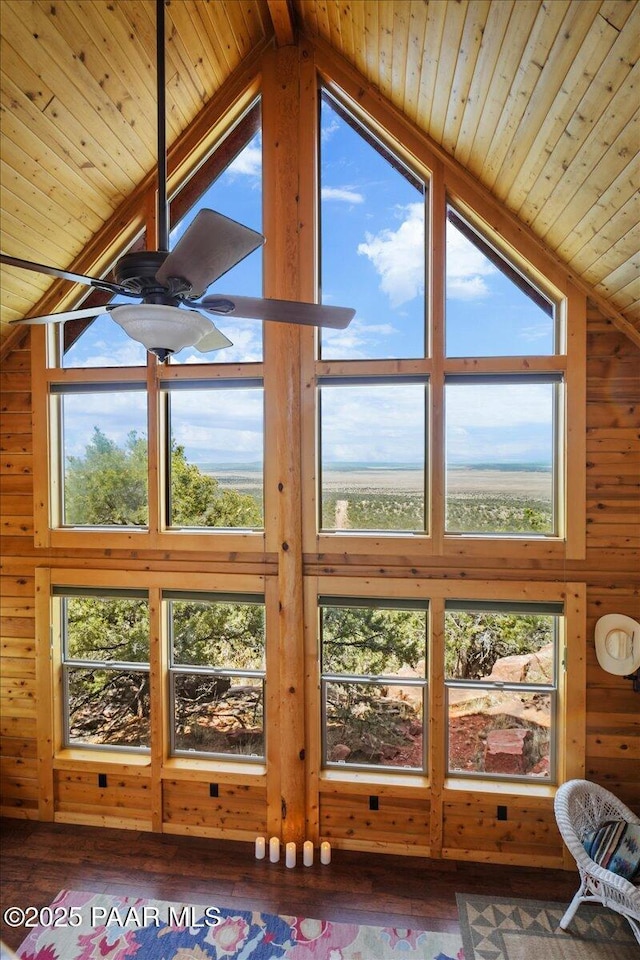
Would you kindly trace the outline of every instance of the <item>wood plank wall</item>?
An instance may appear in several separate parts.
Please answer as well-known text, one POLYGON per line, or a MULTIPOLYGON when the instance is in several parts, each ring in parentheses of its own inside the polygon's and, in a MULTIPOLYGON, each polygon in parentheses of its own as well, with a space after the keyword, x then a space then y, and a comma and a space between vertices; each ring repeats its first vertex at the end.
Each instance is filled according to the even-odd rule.
MULTIPOLYGON (((34 548, 33 533, 30 353, 28 340, 6 358, 1 379, 0 490, 2 495, 1 638, 1 814, 35 819, 51 815, 60 820, 246 839, 264 831, 267 821, 266 779, 224 773, 214 800, 209 791, 210 772, 194 771, 153 784, 149 768, 125 766, 116 771, 108 799, 96 785, 95 764, 56 763, 52 813, 43 801, 39 810, 35 683, 35 567, 46 564, 74 565, 79 559, 34 548)), ((640 437, 638 409, 640 405, 639 349, 589 304, 588 318, 587 421, 587 556, 585 561, 569 561, 546 571, 538 561, 529 561, 531 579, 586 581, 588 605, 586 719, 586 776, 607 786, 640 812, 640 697, 626 680, 605 674, 596 661, 592 637, 596 620, 605 613, 618 612, 640 618, 639 554, 640 550, 640 437)), ((549 797, 520 796, 510 788, 479 793, 470 790, 445 798, 441 817, 434 816, 428 796, 416 799, 410 789, 323 783, 318 801, 320 832, 339 846, 394 852, 414 852, 460 858, 557 866, 562 864, 562 850, 549 797), (509 822, 496 819, 496 803, 509 804, 509 822), (379 811, 370 813, 366 793, 380 793, 379 811)), ((439 577, 485 577, 488 564, 512 577, 507 564, 498 558, 470 559, 464 567, 433 558, 439 577)), ((523 562, 516 575, 526 579, 528 566, 523 562)))

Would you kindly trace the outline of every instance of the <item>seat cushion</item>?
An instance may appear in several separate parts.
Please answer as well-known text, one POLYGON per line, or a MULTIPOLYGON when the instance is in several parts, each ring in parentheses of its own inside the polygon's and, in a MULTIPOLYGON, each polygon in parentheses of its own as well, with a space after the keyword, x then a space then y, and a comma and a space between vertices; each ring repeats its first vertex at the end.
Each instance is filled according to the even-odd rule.
POLYGON ((632 824, 622 820, 611 820, 603 823, 600 827, 586 835, 583 840, 583 844, 588 855, 602 867, 631 881, 640 879, 640 825, 632 824))

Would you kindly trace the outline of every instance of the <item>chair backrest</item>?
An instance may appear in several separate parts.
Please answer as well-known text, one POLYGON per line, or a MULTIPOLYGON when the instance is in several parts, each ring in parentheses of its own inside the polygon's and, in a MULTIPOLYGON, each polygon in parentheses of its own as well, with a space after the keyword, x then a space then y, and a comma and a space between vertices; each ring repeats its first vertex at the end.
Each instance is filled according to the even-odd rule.
POLYGON ((598 784, 585 780, 576 780, 566 782, 558 788, 554 803, 557 822, 563 837, 567 829, 572 832, 581 840, 589 833, 608 820, 624 819, 625 807, 613 794, 598 784))

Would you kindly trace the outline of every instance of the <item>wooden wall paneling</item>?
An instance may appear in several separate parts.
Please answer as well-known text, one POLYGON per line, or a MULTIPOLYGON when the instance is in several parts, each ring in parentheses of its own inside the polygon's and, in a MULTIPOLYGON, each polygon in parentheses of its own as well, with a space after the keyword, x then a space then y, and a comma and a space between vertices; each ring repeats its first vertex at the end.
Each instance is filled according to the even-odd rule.
POLYGON ((180 827, 203 827, 208 831, 207 835, 230 836, 248 840, 267 833, 267 806, 264 786, 237 785, 217 782, 215 770, 211 770, 209 782, 194 782, 168 779, 164 781, 163 802, 163 822, 170 832, 175 832, 180 827), (216 787, 217 796, 212 796, 211 783, 216 787))
POLYGON ((555 821, 552 799, 509 795, 507 788, 492 795, 481 795, 475 803, 462 796, 458 799, 448 793, 444 805, 444 838, 443 857, 450 859, 490 859, 496 862, 544 865, 559 867, 563 866, 562 843, 555 821), (498 806, 506 808, 505 819, 499 819, 498 806))
POLYGON ((429 836, 430 804, 427 798, 410 799, 378 795, 376 785, 371 785, 369 795, 354 794, 347 790, 343 793, 320 794, 320 836, 338 848, 374 850, 389 846, 393 851, 418 856, 429 856, 429 836), (371 810, 370 797, 377 797, 378 810, 371 810))
POLYGON ((3 544, 0 568, 0 733, 0 811, 5 815, 37 819, 40 815, 39 798, 36 695, 37 691, 35 643, 35 587, 32 564, 14 566, 14 556, 21 554, 22 544, 29 544, 32 533, 32 464, 30 351, 27 342, 4 359, 0 384, 0 440, 1 458, 0 483, 3 544))

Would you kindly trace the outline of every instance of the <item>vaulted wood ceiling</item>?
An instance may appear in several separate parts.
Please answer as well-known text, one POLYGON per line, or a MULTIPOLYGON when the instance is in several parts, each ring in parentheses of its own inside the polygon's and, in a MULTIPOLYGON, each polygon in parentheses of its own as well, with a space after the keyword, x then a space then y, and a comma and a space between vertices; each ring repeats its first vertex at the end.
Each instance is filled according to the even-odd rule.
MULTIPOLYGON (((640 3, 627 0, 292 0, 171 0, 167 16, 168 142, 186 130, 228 79, 271 43, 290 43, 298 34, 330 46, 422 130, 472 173, 608 305, 610 315, 635 336, 640 329, 640 270, 638 212, 638 38, 640 34, 640 3)), ((0 0, 2 248, 5 253, 62 267, 73 266, 104 223, 126 207, 126 200, 155 167, 155 0, 0 0)), ((52 282, 48 277, 7 268, 2 270, 2 330, 11 319, 35 313, 52 282)))

